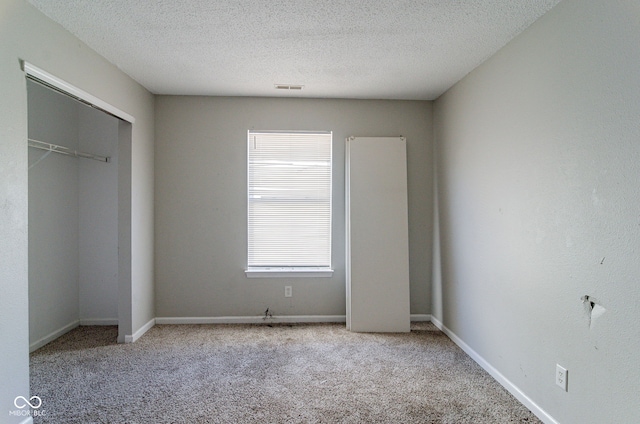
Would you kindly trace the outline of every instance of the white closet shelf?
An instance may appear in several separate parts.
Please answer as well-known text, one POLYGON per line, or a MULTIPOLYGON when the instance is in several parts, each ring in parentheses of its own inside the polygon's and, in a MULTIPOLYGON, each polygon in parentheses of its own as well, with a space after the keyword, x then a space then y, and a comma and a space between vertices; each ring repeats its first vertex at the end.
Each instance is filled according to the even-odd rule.
POLYGON ((110 162, 111 158, 107 156, 102 156, 70 149, 66 147, 29 138, 28 141, 28 146, 39 149, 75 157, 78 157, 90 159, 108 163, 110 162))

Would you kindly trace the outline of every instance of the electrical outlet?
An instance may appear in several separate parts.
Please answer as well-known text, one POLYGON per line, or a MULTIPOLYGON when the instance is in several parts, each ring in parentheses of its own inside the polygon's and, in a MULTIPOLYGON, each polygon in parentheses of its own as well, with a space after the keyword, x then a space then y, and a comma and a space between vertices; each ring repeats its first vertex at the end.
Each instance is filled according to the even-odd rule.
POLYGON ((568 391, 568 370, 558 364, 556 364, 556 384, 560 387, 565 391, 568 391))
POLYGON ((285 286, 285 297, 292 297, 292 286, 285 286))

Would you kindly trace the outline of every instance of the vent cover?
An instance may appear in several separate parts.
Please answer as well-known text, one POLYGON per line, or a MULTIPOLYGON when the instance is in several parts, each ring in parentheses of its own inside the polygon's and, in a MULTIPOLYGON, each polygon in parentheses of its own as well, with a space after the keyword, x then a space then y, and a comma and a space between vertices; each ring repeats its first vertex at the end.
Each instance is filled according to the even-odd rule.
POLYGON ((274 84, 275 88, 281 90, 302 90, 304 86, 304 85, 284 84, 274 84))

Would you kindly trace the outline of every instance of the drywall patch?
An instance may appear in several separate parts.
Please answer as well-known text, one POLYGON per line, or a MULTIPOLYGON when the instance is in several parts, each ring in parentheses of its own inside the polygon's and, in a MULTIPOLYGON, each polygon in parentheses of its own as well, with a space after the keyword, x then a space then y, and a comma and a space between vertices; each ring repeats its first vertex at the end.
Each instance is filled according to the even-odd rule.
POLYGON ((607 310, 602 306, 598 300, 593 297, 589 295, 585 295, 581 297, 581 299, 586 315, 588 319, 589 328, 592 329, 596 319, 603 315, 607 310))

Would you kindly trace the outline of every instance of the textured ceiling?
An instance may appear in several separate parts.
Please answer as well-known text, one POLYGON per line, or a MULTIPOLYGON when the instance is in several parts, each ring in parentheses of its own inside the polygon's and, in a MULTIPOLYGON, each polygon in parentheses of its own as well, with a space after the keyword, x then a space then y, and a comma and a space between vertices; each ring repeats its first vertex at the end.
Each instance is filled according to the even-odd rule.
POLYGON ((158 94, 405 99, 435 99, 560 1, 557 0, 204 0, 27 0, 33 5, 72 33, 152 92, 158 94), (276 90, 273 84, 302 84, 305 88, 300 91, 276 90))

